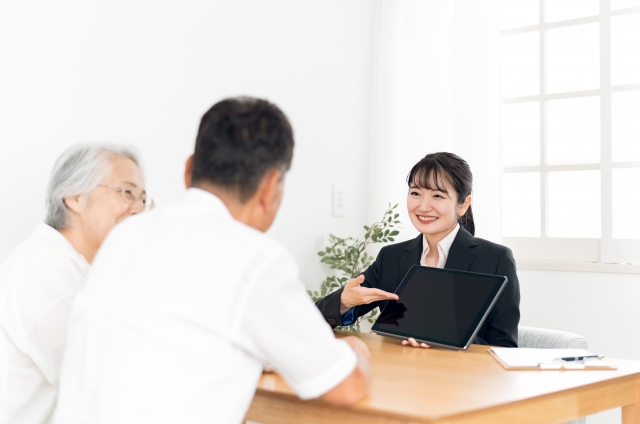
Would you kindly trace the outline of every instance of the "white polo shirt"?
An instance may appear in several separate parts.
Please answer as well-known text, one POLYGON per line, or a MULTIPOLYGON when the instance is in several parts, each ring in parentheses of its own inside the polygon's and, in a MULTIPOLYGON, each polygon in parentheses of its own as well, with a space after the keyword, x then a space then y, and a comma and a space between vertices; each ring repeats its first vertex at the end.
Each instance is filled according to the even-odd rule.
POLYGON ((31 236, 20 244, 0 266, 0 423, 7 422, 13 424, 36 424, 49 422, 55 405, 63 353, 65 348, 67 323, 72 304, 77 293, 83 288, 90 266, 86 261, 59 232, 45 224, 38 224, 31 236))
POLYGON ((110 233, 97 255, 85 289, 77 298, 70 320, 68 345, 63 367, 59 400, 55 418, 56 423, 192 423, 241 423, 253 397, 264 361, 271 362, 302 399, 315 398, 329 391, 349 376, 356 366, 356 356, 346 343, 336 339, 300 282, 295 261, 283 246, 268 236, 233 219, 222 202, 210 193, 194 188, 188 190, 182 202, 127 219, 110 233))

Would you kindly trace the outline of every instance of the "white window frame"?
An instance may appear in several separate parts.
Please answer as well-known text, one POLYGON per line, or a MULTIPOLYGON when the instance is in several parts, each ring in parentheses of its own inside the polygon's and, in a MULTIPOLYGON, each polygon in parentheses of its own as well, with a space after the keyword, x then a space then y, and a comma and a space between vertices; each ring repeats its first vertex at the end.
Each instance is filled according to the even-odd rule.
MULTIPOLYGON (((517 97, 503 99, 503 105, 538 101, 540 108, 540 164, 536 166, 507 166, 503 168, 503 173, 540 172, 541 237, 504 237, 504 243, 512 248, 519 264, 525 264, 527 268, 540 269, 553 269, 580 270, 584 268, 552 265, 548 267, 544 266, 545 261, 600 264, 603 272, 625 272, 640 273, 640 265, 621 265, 614 271, 611 264, 636 264, 640 262, 640 239, 614 239, 612 231, 612 181, 613 169, 626 168, 640 168, 640 162, 612 162, 611 117, 611 92, 640 90, 640 84, 611 86, 611 52, 610 45, 611 33, 610 24, 612 16, 640 14, 640 7, 635 7, 610 11, 610 0, 600 0, 600 15, 549 23, 545 23, 545 0, 539 0, 539 24, 500 31, 501 37, 537 31, 539 35, 540 75, 540 95, 517 97), (548 172, 553 171, 577 171, 580 170, 601 170, 601 238, 548 238, 547 200, 548 188, 548 172), (547 141, 547 101, 551 100, 583 97, 588 96, 600 96, 601 130, 601 157, 599 163, 564 165, 551 165, 547 163, 546 153, 547 141), (600 89, 592 90, 548 94, 546 84, 547 80, 546 63, 547 52, 546 43, 547 30, 599 22, 600 40, 600 89)), ((584 270, 594 270, 592 264, 584 270)))

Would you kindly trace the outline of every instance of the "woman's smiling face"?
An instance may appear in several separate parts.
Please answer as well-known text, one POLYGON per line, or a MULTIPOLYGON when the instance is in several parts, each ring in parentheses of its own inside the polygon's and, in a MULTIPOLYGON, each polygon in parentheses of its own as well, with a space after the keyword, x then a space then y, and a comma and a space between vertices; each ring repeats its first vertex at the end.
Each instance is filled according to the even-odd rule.
POLYGON ((468 196, 462 204, 459 204, 457 194, 449 182, 444 179, 440 178, 439 181, 434 181, 427 185, 431 188, 420 187, 414 182, 411 183, 407 198, 407 209, 411 220, 415 228, 421 233, 439 240, 447 235, 456 225, 458 221, 458 217, 464 215, 471 201, 471 196, 468 196))

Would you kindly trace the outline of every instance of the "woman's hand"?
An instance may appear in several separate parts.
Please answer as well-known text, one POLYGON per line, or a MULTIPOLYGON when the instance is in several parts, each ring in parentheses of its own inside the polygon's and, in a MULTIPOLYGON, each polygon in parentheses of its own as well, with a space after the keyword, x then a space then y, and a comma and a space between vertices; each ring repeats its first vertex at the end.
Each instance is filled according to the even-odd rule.
POLYGON ((429 348, 432 346, 430 346, 425 343, 419 343, 413 338, 408 338, 408 340, 404 340, 402 341, 402 345, 409 346, 409 345, 415 347, 429 348))
POLYGON ((399 298, 396 294, 383 291, 384 290, 362 287, 361 286, 365 279, 363 275, 361 275, 356 278, 348 281, 344 287, 341 297, 340 314, 343 315, 350 309, 357 306, 383 300, 398 300, 399 298))

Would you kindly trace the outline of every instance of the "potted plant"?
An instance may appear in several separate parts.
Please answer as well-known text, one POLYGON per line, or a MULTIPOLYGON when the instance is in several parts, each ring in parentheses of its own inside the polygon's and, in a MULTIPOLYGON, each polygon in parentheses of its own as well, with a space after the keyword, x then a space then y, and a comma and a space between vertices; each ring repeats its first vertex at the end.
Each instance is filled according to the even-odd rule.
MULTIPOLYGON (((318 252, 321 262, 327 264, 332 269, 338 271, 333 275, 328 276, 321 282, 319 291, 307 291, 315 303, 319 300, 343 287, 348 280, 355 278, 370 266, 375 258, 367 253, 366 249, 370 244, 393 242, 395 236, 399 234, 399 214, 394 212, 398 205, 389 205, 381 220, 369 226, 364 226, 365 233, 363 240, 351 237, 342 238, 329 234, 329 245, 322 251, 318 252)), ((370 324, 375 321, 374 317, 378 314, 378 307, 369 313, 359 318, 351 326, 337 327, 338 330, 355 331, 360 331, 360 321, 367 320, 370 324)))

